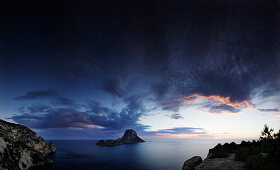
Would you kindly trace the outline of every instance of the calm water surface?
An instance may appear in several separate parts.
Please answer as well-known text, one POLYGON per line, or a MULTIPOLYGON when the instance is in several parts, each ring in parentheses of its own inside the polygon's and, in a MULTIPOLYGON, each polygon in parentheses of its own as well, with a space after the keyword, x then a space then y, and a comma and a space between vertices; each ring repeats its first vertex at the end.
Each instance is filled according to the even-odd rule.
MULTIPOLYGON (((207 155, 209 149, 213 147, 218 143, 230 142, 234 140, 225 141, 204 139, 205 140, 186 139, 188 140, 151 140, 146 140, 146 142, 132 145, 123 145, 111 147, 101 146, 95 146, 96 140, 58 140, 53 142, 56 144, 57 150, 53 158, 54 162, 52 166, 39 169, 57 169, 61 170, 65 169, 82 170, 107 170, 111 169, 113 170, 117 169, 126 170, 180 170, 185 160, 186 160, 193 156, 198 155, 204 159, 207 155)), ((238 144, 241 140, 235 140, 238 144)))

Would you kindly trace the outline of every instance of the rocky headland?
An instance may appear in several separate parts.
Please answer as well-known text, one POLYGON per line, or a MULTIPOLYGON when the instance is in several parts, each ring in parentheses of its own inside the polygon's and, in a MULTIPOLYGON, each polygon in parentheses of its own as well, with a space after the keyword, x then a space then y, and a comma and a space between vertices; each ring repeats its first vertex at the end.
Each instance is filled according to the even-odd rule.
POLYGON ((245 166, 245 163, 240 161, 235 161, 235 154, 231 154, 227 157, 223 158, 211 158, 207 157, 202 163, 195 167, 195 170, 214 170, 212 169, 219 170, 243 170, 245 166))
POLYGON ((96 145, 105 146, 116 146, 124 144, 133 144, 142 142, 146 142, 139 137, 137 135, 136 131, 133 130, 133 129, 129 129, 125 131, 124 135, 120 138, 119 138, 116 140, 99 140, 96 144, 96 145))
POLYGON ((227 157, 221 158, 211 158, 210 154, 208 154, 207 158, 202 161, 202 158, 199 156, 195 156, 185 162, 182 168, 182 170, 243 170, 245 166, 245 163, 240 161, 235 161, 235 154, 231 154, 227 157))
POLYGON ((34 166, 51 164, 52 160, 48 159, 48 156, 56 151, 56 147, 53 142, 47 143, 45 141, 42 137, 38 137, 35 132, 26 127, 22 125, 11 123, 1 120, 0 121, 0 170, 13 170, 28 169, 34 166))
POLYGON ((245 169, 254 170, 279 170, 280 164, 280 130, 273 134, 274 129, 270 128, 266 125, 265 125, 260 137, 259 141, 243 141, 239 144, 234 143, 234 142, 216 145, 214 148, 210 149, 206 159, 202 160, 200 156, 196 156, 186 161, 185 162, 181 170, 241 170, 245 169))

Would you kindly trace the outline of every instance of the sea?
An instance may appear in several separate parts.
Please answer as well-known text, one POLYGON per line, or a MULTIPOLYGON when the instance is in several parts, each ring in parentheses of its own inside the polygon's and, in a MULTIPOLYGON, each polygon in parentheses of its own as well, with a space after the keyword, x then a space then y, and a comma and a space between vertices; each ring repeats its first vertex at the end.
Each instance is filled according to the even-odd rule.
POLYGON ((194 156, 200 156, 204 159, 207 156, 209 149, 215 147, 218 143, 233 142, 240 143, 242 139, 231 140, 233 139, 224 139, 222 140, 214 139, 148 139, 143 143, 114 146, 97 146, 96 144, 97 140, 56 140, 52 141, 56 144, 57 149, 55 154, 51 156, 53 163, 51 166, 39 167, 35 169, 52 170, 181 170, 184 161, 194 156))

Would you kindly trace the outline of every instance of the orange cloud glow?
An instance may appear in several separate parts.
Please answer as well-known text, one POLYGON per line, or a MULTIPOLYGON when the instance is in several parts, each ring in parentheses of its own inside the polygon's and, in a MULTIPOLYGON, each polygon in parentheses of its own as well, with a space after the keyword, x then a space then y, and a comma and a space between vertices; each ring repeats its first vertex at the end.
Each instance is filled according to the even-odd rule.
POLYGON ((230 97, 223 97, 218 95, 214 95, 206 96, 198 94, 194 94, 192 95, 186 96, 182 98, 181 104, 190 102, 194 102, 199 98, 210 100, 214 100, 217 101, 222 104, 227 104, 225 105, 231 106, 235 108, 237 108, 243 106, 244 106, 248 108, 252 108, 250 109, 256 108, 247 100, 231 102, 230 97))
POLYGON ((241 108, 246 108, 255 109, 255 106, 250 103, 249 100, 237 101, 231 101, 230 97, 225 97, 217 95, 211 95, 207 96, 196 93, 191 95, 190 95, 180 98, 178 102, 173 103, 169 104, 161 105, 160 106, 165 108, 166 109, 170 109, 170 110, 174 109, 178 109, 178 106, 184 104, 191 104, 192 106, 197 105, 202 105, 202 107, 204 102, 203 100, 211 101, 211 103, 207 103, 207 105, 211 105, 207 108, 209 108, 209 111, 207 112, 216 113, 224 112, 235 113, 241 111, 241 108))

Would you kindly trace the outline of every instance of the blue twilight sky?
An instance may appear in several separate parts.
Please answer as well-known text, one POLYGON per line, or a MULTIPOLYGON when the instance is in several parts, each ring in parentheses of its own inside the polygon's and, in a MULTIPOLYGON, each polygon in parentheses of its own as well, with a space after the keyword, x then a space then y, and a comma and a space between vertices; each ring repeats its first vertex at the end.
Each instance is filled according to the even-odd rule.
POLYGON ((173 1, 159 0, 148 1, 110 0, 101 1, 93 0, 66 0, 52 1, 19 1, 4 5, 0 13, 0 119, 23 124, 34 130, 47 139, 90 139, 119 137, 125 129, 133 128, 143 137, 152 138, 257 138, 265 123, 276 129, 280 128, 280 35, 279 30, 280 22, 280 4, 278 0, 177 0, 173 1))

